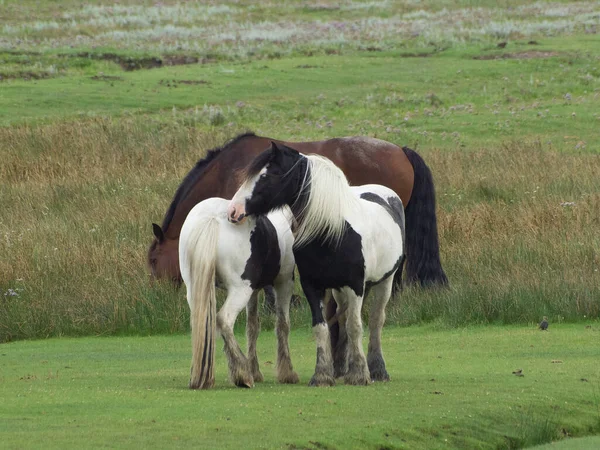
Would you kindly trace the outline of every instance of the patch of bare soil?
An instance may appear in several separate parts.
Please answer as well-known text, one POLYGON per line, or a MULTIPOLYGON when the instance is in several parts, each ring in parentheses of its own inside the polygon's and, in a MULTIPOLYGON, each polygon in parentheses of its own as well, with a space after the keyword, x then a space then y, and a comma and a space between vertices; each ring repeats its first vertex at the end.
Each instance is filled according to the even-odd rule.
POLYGON ((430 57, 434 55, 434 53, 421 52, 419 53, 402 53, 400 56, 404 58, 416 57, 423 58, 430 57))
POLYGON ((184 80, 170 79, 172 80, 166 79, 161 79, 158 84, 169 87, 175 86, 179 84, 192 85, 201 85, 210 84, 210 82, 205 80, 184 80))
MULTIPOLYGON (((120 55, 112 53, 103 53, 81 52, 73 56, 83 58, 89 58, 99 60, 105 60, 114 62, 120 65, 123 70, 130 71, 158 68, 166 66, 171 66, 193 64, 203 64, 213 61, 208 59, 194 56, 184 55, 166 55, 159 57, 135 57, 120 55)), ((62 55, 65 56, 72 56, 74 55, 62 55)))
POLYGON ((205 80, 172 80, 180 84, 192 85, 196 85, 209 84, 209 82, 205 80))
POLYGON ((102 75, 98 75, 90 77, 92 80, 101 81, 121 81, 125 80, 123 78, 118 76, 102 75))
POLYGON ((482 55, 476 56, 472 59, 479 60, 485 60, 508 59, 540 59, 554 57, 559 55, 559 53, 555 51, 544 51, 531 50, 527 51, 513 53, 509 53, 489 55, 482 55))
POLYGON ((0 82, 11 79, 19 79, 27 81, 33 80, 46 79, 50 78, 54 75, 44 72, 20 71, 16 72, 10 73, 0 73, 0 82))

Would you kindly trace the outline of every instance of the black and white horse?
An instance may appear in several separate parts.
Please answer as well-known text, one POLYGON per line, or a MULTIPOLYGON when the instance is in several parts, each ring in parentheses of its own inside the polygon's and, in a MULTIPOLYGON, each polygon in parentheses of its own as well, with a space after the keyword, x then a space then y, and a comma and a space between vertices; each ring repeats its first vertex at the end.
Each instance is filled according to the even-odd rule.
POLYGON ((215 335, 218 329, 224 340, 224 348, 228 359, 230 380, 237 386, 252 387, 255 381, 262 381, 263 377, 260 371, 256 351, 256 343, 259 331, 257 304, 258 290, 268 285, 274 286, 277 319, 276 330, 278 340, 277 367, 278 380, 283 383, 298 383, 298 376, 293 370, 288 347, 289 323, 289 307, 293 286, 294 260, 292 247, 293 237, 290 227, 293 218, 289 211, 275 211, 267 216, 256 216, 237 226, 227 222, 228 199, 210 198, 196 205, 189 213, 182 227, 179 244, 179 259, 182 277, 186 286, 187 298, 191 313, 192 349, 192 366, 189 386, 193 389, 206 389, 214 386, 215 335), (247 310, 248 359, 243 353, 233 335, 233 326, 238 315, 245 306, 247 310), (216 308, 215 282, 227 290, 227 298, 217 315, 216 308))
POLYGON ((347 384, 361 385, 389 379, 381 348, 381 333, 385 318, 385 307, 391 295, 394 274, 404 263, 404 212, 401 200, 392 190, 380 185, 350 187, 342 171, 326 158, 314 155, 304 155, 289 147, 272 143, 271 147, 256 158, 248 169, 246 178, 230 203, 227 216, 232 223, 243 223, 246 218, 278 209, 285 205, 290 206, 297 222, 294 249, 294 254, 304 292, 310 305, 317 348, 317 364, 310 385, 334 385, 336 376, 343 376, 347 384), (329 329, 324 319, 322 309, 327 289, 332 291, 337 307, 336 317, 340 325, 339 339, 332 350, 329 329), (362 348, 361 307, 369 289, 374 293, 369 319, 370 339, 367 359, 362 348))

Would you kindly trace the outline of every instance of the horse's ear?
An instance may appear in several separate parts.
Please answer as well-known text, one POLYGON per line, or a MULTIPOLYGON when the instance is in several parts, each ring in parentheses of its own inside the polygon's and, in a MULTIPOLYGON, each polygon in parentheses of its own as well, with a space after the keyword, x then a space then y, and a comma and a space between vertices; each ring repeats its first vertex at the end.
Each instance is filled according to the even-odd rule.
POLYGON ((281 148, 273 141, 271 141, 271 150, 273 150, 275 152, 280 152, 281 150, 281 148))
POLYGON ((164 241, 165 237, 161 227, 155 223, 152 223, 153 231, 154 234, 159 243, 164 241))

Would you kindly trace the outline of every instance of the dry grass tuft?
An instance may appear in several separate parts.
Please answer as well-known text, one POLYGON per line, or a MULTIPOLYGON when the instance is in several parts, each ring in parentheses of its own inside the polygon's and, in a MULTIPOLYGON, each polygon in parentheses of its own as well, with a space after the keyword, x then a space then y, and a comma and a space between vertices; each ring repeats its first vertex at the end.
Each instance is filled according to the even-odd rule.
MULTIPOLYGON (((150 222, 161 220, 179 182, 206 150, 222 144, 236 133, 217 130, 206 132, 176 124, 155 122, 143 117, 126 119, 97 119, 32 127, 0 128, 3 159, 0 169, 0 304, 0 340, 67 334, 173 332, 187 329, 189 317, 183 295, 166 285, 150 283, 144 260, 152 237, 150 222)), ((555 153, 541 148, 540 144, 509 142, 497 147, 468 151, 421 151, 436 177, 442 256, 453 287, 448 292, 408 290, 390 311, 391 320, 408 323, 440 319, 452 324, 495 321, 512 322, 537 321, 542 315, 569 320, 600 315, 600 183, 599 155, 555 153)))

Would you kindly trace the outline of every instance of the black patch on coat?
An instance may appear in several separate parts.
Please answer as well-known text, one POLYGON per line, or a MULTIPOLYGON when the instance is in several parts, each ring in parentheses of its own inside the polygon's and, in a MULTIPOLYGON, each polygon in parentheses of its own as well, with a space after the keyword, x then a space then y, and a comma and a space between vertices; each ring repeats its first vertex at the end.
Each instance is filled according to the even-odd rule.
POLYGON ((346 230, 339 244, 325 243, 319 239, 311 241, 304 246, 294 250, 294 254, 304 292, 310 305, 313 318, 313 326, 324 322, 321 309, 321 304, 326 289, 339 289, 347 286, 359 296, 364 295, 365 263, 362 251, 362 237, 346 222, 346 230))
POLYGON ((387 201, 377 194, 370 192, 366 192, 361 194, 360 198, 377 204, 384 208, 392 218, 396 224, 400 227, 403 240, 405 235, 405 230, 404 209, 401 201, 395 197, 388 197, 387 201))
MULTIPOLYGON (((400 225, 402 235, 403 243, 406 239, 405 230, 405 220, 404 207, 401 200, 396 197, 388 197, 387 201, 391 208, 393 212, 392 216, 396 222, 400 225)), ((405 254, 405 247, 403 244, 403 249, 405 254)))
POLYGON ((256 217, 256 225, 250 236, 251 251, 250 256, 246 263, 245 269, 241 277, 243 279, 249 280, 252 288, 257 289, 262 288, 268 285, 272 285, 280 270, 281 255, 279 245, 276 229, 267 217, 262 215, 256 217))

